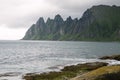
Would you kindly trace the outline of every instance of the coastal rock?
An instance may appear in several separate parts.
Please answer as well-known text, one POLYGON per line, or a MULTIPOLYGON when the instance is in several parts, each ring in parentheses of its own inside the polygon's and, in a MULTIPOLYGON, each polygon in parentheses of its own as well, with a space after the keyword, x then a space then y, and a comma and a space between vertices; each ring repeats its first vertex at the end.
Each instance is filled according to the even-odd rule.
POLYGON ((82 75, 80 75, 70 80, 120 80, 120 66, 104 66, 106 67, 102 67, 92 71, 84 74, 82 75))
POLYGON ((120 55, 115 55, 111 56, 106 56, 99 58, 104 60, 107 59, 111 59, 120 61, 120 55))
POLYGON ((31 74, 33 73, 29 74, 26 74, 24 77, 25 80, 69 80, 69 79, 74 77, 78 75, 78 74, 82 74, 92 70, 97 69, 99 68, 107 65, 107 63, 99 62, 96 62, 92 63, 88 63, 75 65, 63 67, 65 68, 63 69, 59 72, 53 72, 38 74, 31 74))
POLYGON ((92 63, 88 63, 75 65, 68 66, 64 67, 65 68, 60 71, 72 71, 83 70, 87 70, 88 71, 96 69, 101 67, 109 65, 107 64, 109 63, 98 62, 94 62, 92 63))

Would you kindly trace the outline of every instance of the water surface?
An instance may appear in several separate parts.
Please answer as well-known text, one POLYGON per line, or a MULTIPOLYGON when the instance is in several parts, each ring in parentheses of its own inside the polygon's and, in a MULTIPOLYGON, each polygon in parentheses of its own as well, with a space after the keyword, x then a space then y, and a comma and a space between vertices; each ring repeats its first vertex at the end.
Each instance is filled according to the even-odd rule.
POLYGON ((69 41, 0 41, 0 79, 17 80, 22 80, 20 79, 21 75, 22 75, 26 73, 38 73, 42 72, 51 71, 55 70, 56 71, 63 67, 63 66, 72 64, 79 63, 90 62, 99 60, 96 58, 107 55, 112 55, 119 54, 120 52, 120 43, 118 42, 93 42, 69 41))

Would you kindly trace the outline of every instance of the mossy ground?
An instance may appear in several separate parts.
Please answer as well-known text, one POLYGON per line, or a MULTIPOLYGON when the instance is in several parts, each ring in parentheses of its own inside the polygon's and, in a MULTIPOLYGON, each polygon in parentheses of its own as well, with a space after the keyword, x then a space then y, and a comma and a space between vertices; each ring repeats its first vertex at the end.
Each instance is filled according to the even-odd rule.
POLYGON ((24 77, 25 80, 69 80, 69 79, 81 74, 85 73, 92 70, 99 68, 103 66, 106 66, 107 64, 108 63, 96 62, 95 63, 91 63, 81 64, 69 66, 66 66, 63 70, 62 68, 61 72, 53 72, 38 74, 34 74, 30 75, 32 74, 29 75, 29 74, 25 76, 24 77))
POLYGON ((102 67, 95 70, 89 72, 78 77, 71 79, 72 80, 120 80, 120 66, 104 66, 106 67, 102 67))

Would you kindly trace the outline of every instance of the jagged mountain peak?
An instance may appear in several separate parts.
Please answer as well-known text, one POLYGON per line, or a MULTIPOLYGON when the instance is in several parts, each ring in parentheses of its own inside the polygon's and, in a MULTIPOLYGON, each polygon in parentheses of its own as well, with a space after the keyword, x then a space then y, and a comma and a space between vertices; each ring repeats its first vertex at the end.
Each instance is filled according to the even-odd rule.
POLYGON ((40 21, 44 21, 44 19, 45 18, 41 17, 37 20, 40 21))
POLYGON ((52 19, 48 18, 47 21, 50 21, 52 19))
POLYGON ((63 17, 62 19, 61 15, 57 14, 54 19, 54 21, 58 21, 56 22, 61 21, 59 22, 63 21, 63 17))
POLYGON ((37 22, 40 23, 44 23, 44 18, 42 17, 40 17, 37 22))
POLYGON ((72 21, 72 19, 70 15, 66 20, 67 21, 72 21))
POLYGON ((43 17, 40 17, 36 23, 36 27, 41 27, 45 26, 45 23, 43 17))
POLYGON ((78 21, 78 18, 72 19, 70 15, 65 21, 64 21, 61 15, 57 14, 54 19, 52 19, 48 18, 46 24, 41 16, 33 28, 32 26, 27 32, 24 38, 22 39, 28 39, 45 40, 120 40, 120 35, 119 37, 120 29, 120 7, 115 6, 99 5, 98 6, 94 6, 86 10, 81 18, 78 21))
POLYGON ((76 21, 78 21, 78 18, 73 19, 76 21))
POLYGON ((54 20, 49 18, 48 18, 46 22, 47 25, 49 23, 54 20))
POLYGON ((58 14, 54 17, 57 18, 62 18, 60 14, 58 14))

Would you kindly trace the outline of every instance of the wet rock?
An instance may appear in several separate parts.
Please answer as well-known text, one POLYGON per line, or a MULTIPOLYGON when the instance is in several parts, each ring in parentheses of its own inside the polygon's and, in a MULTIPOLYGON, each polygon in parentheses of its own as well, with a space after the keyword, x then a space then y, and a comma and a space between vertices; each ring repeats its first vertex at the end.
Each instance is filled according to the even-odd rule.
POLYGON ((99 58, 102 59, 104 60, 105 59, 112 59, 120 61, 120 55, 115 55, 111 56, 106 56, 99 58))
POLYGON ((0 74, 0 77, 4 77, 9 76, 7 77, 13 76, 17 76, 21 74, 20 72, 10 72, 6 73, 0 74))
POLYGON ((88 63, 75 65, 63 67, 65 68, 63 69, 59 72, 53 72, 38 74, 26 74, 23 78, 26 80, 69 80, 69 79, 74 77, 78 75, 79 73, 79 75, 87 72, 101 67, 109 65, 107 64, 109 63, 98 62, 94 62, 92 63, 88 63))

